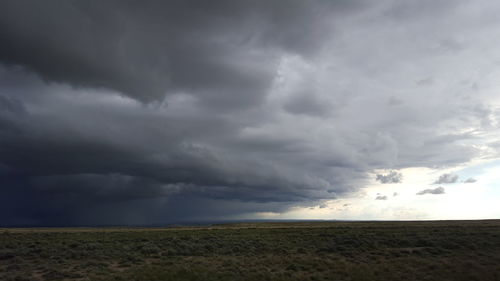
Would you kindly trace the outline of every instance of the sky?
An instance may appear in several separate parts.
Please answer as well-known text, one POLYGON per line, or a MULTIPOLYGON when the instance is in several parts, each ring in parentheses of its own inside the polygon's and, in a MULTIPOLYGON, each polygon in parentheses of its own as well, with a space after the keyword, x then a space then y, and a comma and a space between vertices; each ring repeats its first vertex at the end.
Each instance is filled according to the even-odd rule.
POLYGON ((5 0, 0 2, 0 226, 146 225, 188 221, 260 219, 416 220, 421 219, 481 219, 500 218, 500 29, 500 3, 496 1, 414 0, 309 0, 216 0, 212 1, 64 0, 5 0))

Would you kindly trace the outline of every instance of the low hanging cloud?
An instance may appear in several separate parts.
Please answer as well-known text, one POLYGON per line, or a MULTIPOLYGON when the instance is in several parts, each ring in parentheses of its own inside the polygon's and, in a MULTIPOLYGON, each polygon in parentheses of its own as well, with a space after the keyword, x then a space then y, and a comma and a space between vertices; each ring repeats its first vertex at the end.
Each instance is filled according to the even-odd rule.
POLYGON ((421 195, 430 194, 437 195, 441 194, 445 194, 445 190, 444 187, 438 187, 434 189, 427 189, 417 192, 416 195, 421 195))
POLYGON ((384 184, 401 183, 403 178, 402 173, 400 173, 396 171, 391 171, 387 174, 377 174, 376 176, 376 180, 384 184))
POLYGON ((459 176, 455 174, 448 173, 440 176, 433 184, 450 184, 458 182, 459 176))

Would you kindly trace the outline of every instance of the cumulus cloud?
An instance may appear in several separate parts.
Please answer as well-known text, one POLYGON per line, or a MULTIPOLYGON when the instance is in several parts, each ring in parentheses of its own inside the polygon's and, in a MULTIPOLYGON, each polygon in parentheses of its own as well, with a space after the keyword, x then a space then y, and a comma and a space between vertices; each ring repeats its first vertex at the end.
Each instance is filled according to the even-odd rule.
POLYGON ((381 183, 397 183, 402 179, 399 169, 415 167, 448 168, 466 163, 475 158, 497 155, 498 141, 490 133, 498 130, 498 112, 493 103, 498 55, 495 37, 499 26, 496 20, 500 6, 492 1, 476 1, 464 4, 457 1, 403 1, 250 1, 146 1, 31 1, 5 0, 0 3, 0 199, 0 225, 72 225, 99 223, 154 223, 192 219, 215 219, 255 212, 282 212, 294 207, 318 206, 326 200, 340 199, 369 184, 374 171, 394 169, 387 174, 376 175, 381 183), (491 74, 478 73, 476 69, 492 69, 491 74))
POLYGON ((473 178, 469 178, 463 181, 465 183, 473 183, 477 182, 477 180, 473 178))
POLYGON ((450 184, 458 182, 459 176, 455 174, 448 173, 440 176, 433 184, 450 184))
POLYGON ((377 174, 376 176, 376 180, 384 184, 399 183, 401 183, 403 178, 402 173, 400 173, 396 171, 391 171, 387 174, 377 174))
POLYGON ((432 194, 436 195, 443 194, 445 193, 445 191, 444 187, 438 187, 434 189, 427 189, 420 191, 417 193, 415 194, 418 195, 432 194))

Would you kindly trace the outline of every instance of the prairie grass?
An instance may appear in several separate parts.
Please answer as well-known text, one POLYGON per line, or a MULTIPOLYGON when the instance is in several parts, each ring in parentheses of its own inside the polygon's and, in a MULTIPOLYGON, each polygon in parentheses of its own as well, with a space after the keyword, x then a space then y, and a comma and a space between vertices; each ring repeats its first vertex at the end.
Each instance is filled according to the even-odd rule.
POLYGON ((0 229, 0 280, 150 280, 352 280, 500 280, 500 220, 481 221, 386 222, 316 222, 294 223, 248 223, 176 228, 109 228, 5 229, 0 229))

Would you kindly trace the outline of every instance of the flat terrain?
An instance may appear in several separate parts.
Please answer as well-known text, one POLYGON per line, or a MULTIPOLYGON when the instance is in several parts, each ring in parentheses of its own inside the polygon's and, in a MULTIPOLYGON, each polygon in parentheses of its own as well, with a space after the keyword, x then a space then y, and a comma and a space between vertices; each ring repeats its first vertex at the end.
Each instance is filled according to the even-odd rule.
POLYGON ((215 225, 204 227, 155 228, 68 228, 24 229, 0 229, 0 280, 214 280, 454 280, 500 280, 500 221, 496 220, 480 221, 387 222, 316 222, 294 223, 250 223, 215 225))

